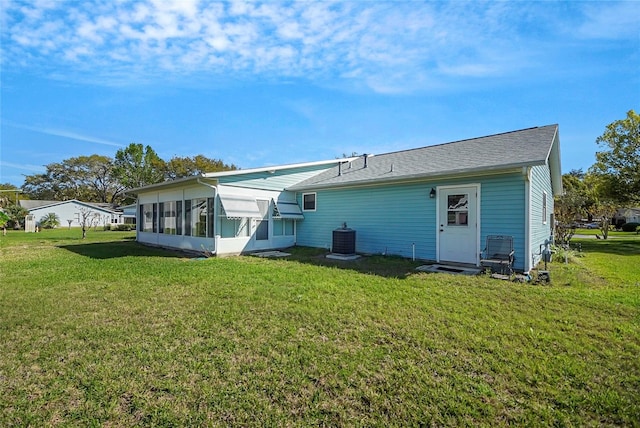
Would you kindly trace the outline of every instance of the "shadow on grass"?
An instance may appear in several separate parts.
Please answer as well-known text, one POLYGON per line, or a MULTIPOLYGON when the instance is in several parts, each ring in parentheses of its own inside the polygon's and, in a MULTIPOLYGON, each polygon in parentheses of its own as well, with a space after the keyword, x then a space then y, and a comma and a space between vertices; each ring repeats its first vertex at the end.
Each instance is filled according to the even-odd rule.
POLYGON ((383 256, 379 255, 367 256, 363 256, 355 260, 344 261, 325 258, 328 253, 325 249, 321 249, 306 247, 292 247, 282 251, 285 251, 292 254, 285 259, 297 262, 316 266, 329 267, 355 271, 361 273, 374 275, 391 278, 405 279, 411 275, 418 273, 415 268, 426 263, 422 261, 414 261, 397 256, 383 256))
POLYGON ((183 252, 170 250, 142 245, 136 242, 134 236, 133 240, 127 238, 122 241, 117 241, 77 244, 58 245, 58 247, 89 258, 96 259, 108 259, 124 257, 146 256, 178 258, 191 257, 183 252))
POLYGON ((572 240, 572 242, 580 243, 583 251, 586 252, 594 252, 612 254, 623 256, 636 256, 640 255, 640 238, 616 238, 618 237, 605 240, 581 239, 572 240))

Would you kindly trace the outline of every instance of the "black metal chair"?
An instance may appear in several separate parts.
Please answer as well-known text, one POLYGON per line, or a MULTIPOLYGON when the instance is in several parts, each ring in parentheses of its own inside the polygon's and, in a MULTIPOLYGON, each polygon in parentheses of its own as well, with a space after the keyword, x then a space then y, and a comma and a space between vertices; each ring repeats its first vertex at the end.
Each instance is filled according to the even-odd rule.
POLYGON ((510 276, 513 272, 513 265, 515 258, 514 254, 513 237, 511 236, 495 235, 488 235, 486 239, 486 245, 481 254, 481 266, 491 268, 491 270, 495 272, 499 268, 501 274, 505 274, 506 270, 510 276))

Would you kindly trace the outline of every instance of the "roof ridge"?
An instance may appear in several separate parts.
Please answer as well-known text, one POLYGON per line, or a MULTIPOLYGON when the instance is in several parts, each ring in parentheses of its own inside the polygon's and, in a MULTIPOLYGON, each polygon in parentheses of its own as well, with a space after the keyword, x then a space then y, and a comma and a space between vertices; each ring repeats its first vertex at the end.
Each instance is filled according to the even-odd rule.
POLYGON ((399 150, 385 153, 375 154, 376 157, 420 150, 422 150, 426 148, 430 148, 448 145, 482 139, 495 137, 503 135, 511 134, 542 128, 553 126, 557 126, 557 124, 548 124, 550 125, 537 126, 510 131, 501 132, 478 137, 469 138, 458 140, 430 145, 408 149, 399 150))

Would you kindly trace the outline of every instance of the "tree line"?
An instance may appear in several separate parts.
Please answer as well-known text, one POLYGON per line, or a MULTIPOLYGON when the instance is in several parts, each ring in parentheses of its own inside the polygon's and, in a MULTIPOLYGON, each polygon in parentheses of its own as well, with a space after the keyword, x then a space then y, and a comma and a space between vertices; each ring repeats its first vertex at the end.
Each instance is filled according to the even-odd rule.
POLYGON ((586 218, 590 221, 597 221, 603 238, 606 239, 614 216, 619 208, 640 207, 640 115, 631 109, 625 118, 613 122, 607 126, 604 133, 595 141, 603 150, 596 152, 596 161, 585 173, 581 170, 573 170, 562 176, 564 194, 555 200, 555 215, 558 222, 556 240, 561 244, 567 244, 575 232, 577 219, 586 218))
POLYGON ((167 161, 163 160, 149 145, 131 143, 128 147, 118 150, 113 158, 96 154, 69 158, 60 162, 48 164, 44 173, 25 176, 21 198, 39 200, 64 200, 75 199, 87 202, 107 203, 116 205, 132 202, 132 197, 125 194, 125 190, 208 172, 226 171, 238 169, 235 165, 201 155, 190 157, 174 157, 167 161))

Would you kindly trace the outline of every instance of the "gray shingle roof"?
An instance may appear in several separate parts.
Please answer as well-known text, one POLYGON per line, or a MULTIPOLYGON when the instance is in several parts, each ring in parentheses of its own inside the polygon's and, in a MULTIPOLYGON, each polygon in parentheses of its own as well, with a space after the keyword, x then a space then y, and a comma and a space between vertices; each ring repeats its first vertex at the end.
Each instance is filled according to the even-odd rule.
POLYGON ((104 211, 115 212, 122 211, 110 203, 102 203, 84 202, 74 199, 70 200, 61 201, 43 200, 20 200, 19 202, 20 206, 28 210, 32 210, 40 208, 61 205, 67 203, 71 203, 75 202, 84 205, 92 207, 104 211))
POLYGON ((499 134, 426 147, 371 156, 367 157, 367 168, 364 167, 364 156, 350 163, 341 166, 341 175, 337 166, 295 185, 287 190, 307 190, 369 183, 444 176, 504 170, 513 168, 546 164, 558 130, 558 125, 547 125, 499 134))

